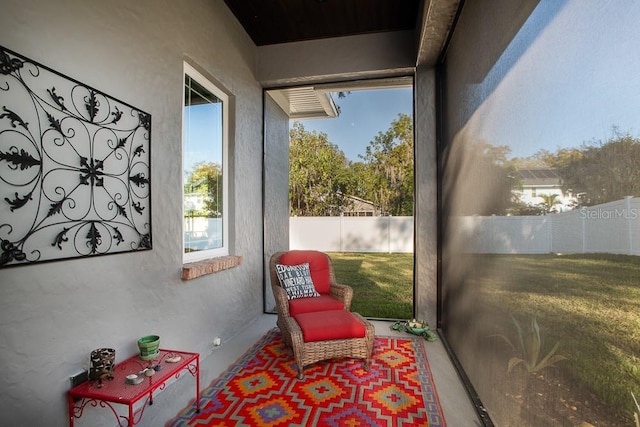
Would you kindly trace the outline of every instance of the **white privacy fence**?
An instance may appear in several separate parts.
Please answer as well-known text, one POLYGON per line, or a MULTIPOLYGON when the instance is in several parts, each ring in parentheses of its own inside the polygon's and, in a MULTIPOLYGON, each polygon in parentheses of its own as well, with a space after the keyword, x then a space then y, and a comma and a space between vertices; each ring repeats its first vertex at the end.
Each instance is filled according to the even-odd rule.
POLYGON ((362 252, 413 253, 413 217, 290 217, 290 249, 315 249, 327 252, 362 252))
POLYGON ((449 224, 449 234, 458 241, 465 243, 465 253, 501 253, 524 254, 563 253, 607 253, 640 255, 640 198, 628 197, 622 200, 545 216, 520 216, 460 217, 452 218, 449 224))
MULTIPOLYGON (((640 198, 628 197, 622 200, 545 216, 498 216, 482 217, 478 216, 456 217, 450 219, 447 231, 450 237, 464 246, 464 252, 473 253, 533 254, 558 253, 607 253, 640 255, 640 198)), ((329 252, 413 252, 413 217, 290 217, 290 249, 316 249, 329 252)))

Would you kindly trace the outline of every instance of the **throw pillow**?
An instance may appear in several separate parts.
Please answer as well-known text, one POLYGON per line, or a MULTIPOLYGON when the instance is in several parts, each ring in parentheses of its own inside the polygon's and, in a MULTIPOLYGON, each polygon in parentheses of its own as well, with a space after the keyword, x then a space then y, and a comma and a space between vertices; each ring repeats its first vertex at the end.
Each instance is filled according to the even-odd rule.
POLYGON ((294 299, 308 297, 319 297, 320 295, 316 290, 312 280, 308 263, 297 265, 288 265, 276 264, 276 271, 281 285, 285 290, 289 300, 294 299))

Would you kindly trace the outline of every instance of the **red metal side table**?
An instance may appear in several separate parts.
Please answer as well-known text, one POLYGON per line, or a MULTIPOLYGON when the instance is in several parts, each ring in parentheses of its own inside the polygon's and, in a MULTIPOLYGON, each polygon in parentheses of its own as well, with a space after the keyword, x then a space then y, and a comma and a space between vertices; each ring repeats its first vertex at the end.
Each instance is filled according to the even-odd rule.
POLYGON ((68 393, 69 417, 69 426, 73 427, 75 418, 80 418, 87 406, 98 407, 111 409, 121 427, 132 427, 139 423, 147 406, 153 404, 153 391, 164 389, 168 380, 173 378, 178 379, 184 371, 188 371, 196 380, 196 411, 200 411, 199 353, 186 352, 161 349, 157 359, 146 361, 141 360, 138 355, 133 356, 115 366, 113 379, 103 381, 101 387, 96 381, 83 383, 71 389, 68 393), (130 374, 139 375, 145 368, 161 366, 152 377, 142 374, 143 382, 135 385, 127 383, 126 376, 130 374), (118 413, 113 404, 128 405, 128 417, 118 413), (146 398, 144 404, 134 412, 134 405, 146 398), (179 356, 179 360, 172 363, 166 360, 176 360, 179 356))

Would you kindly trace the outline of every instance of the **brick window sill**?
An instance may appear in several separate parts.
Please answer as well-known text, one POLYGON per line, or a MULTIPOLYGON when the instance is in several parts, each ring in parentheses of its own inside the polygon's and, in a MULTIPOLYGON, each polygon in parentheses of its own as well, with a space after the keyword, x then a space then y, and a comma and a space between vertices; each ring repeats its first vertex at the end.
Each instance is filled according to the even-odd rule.
POLYGON ((241 256, 225 256, 223 257, 218 257, 184 264, 182 270, 182 280, 191 280, 205 275, 217 273, 217 272, 233 268, 240 265, 243 260, 241 256))

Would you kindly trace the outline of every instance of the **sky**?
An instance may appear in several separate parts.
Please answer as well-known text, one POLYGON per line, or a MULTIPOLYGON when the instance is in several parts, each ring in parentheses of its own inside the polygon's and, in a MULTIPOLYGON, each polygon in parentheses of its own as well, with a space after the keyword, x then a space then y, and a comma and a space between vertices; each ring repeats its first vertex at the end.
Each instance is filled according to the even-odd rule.
POLYGON ((389 129, 392 122, 401 113, 412 115, 413 111, 412 88, 364 90, 353 91, 344 98, 333 97, 341 112, 337 118, 331 118, 300 120, 307 131, 316 131, 326 133, 330 142, 342 150, 347 158, 352 161, 360 161, 359 155, 364 155, 366 148, 379 132, 384 132, 389 129))
POLYGON ((220 129, 222 120, 222 104, 218 103, 213 104, 208 104, 193 105, 186 108, 184 112, 186 145, 185 149, 184 168, 185 176, 192 171, 193 165, 202 162, 212 162, 222 165, 222 134, 216 130, 220 129))
POLYGON ((593 141, 605 141, 613 136, 613 126, 618 127, 621 132, 636 136, 640 135, 640 32, 637 27, 640 20, 640 2, 632 0, 547 0, 541 2, 481 83, 468 88, 484 100, 467 124, 476 139, 482 139, 493 145, 508 145, 511 149, 511 157, 527 157, 542 149, 554 152, 559 148, 578 147, 583 143, 593 141))

